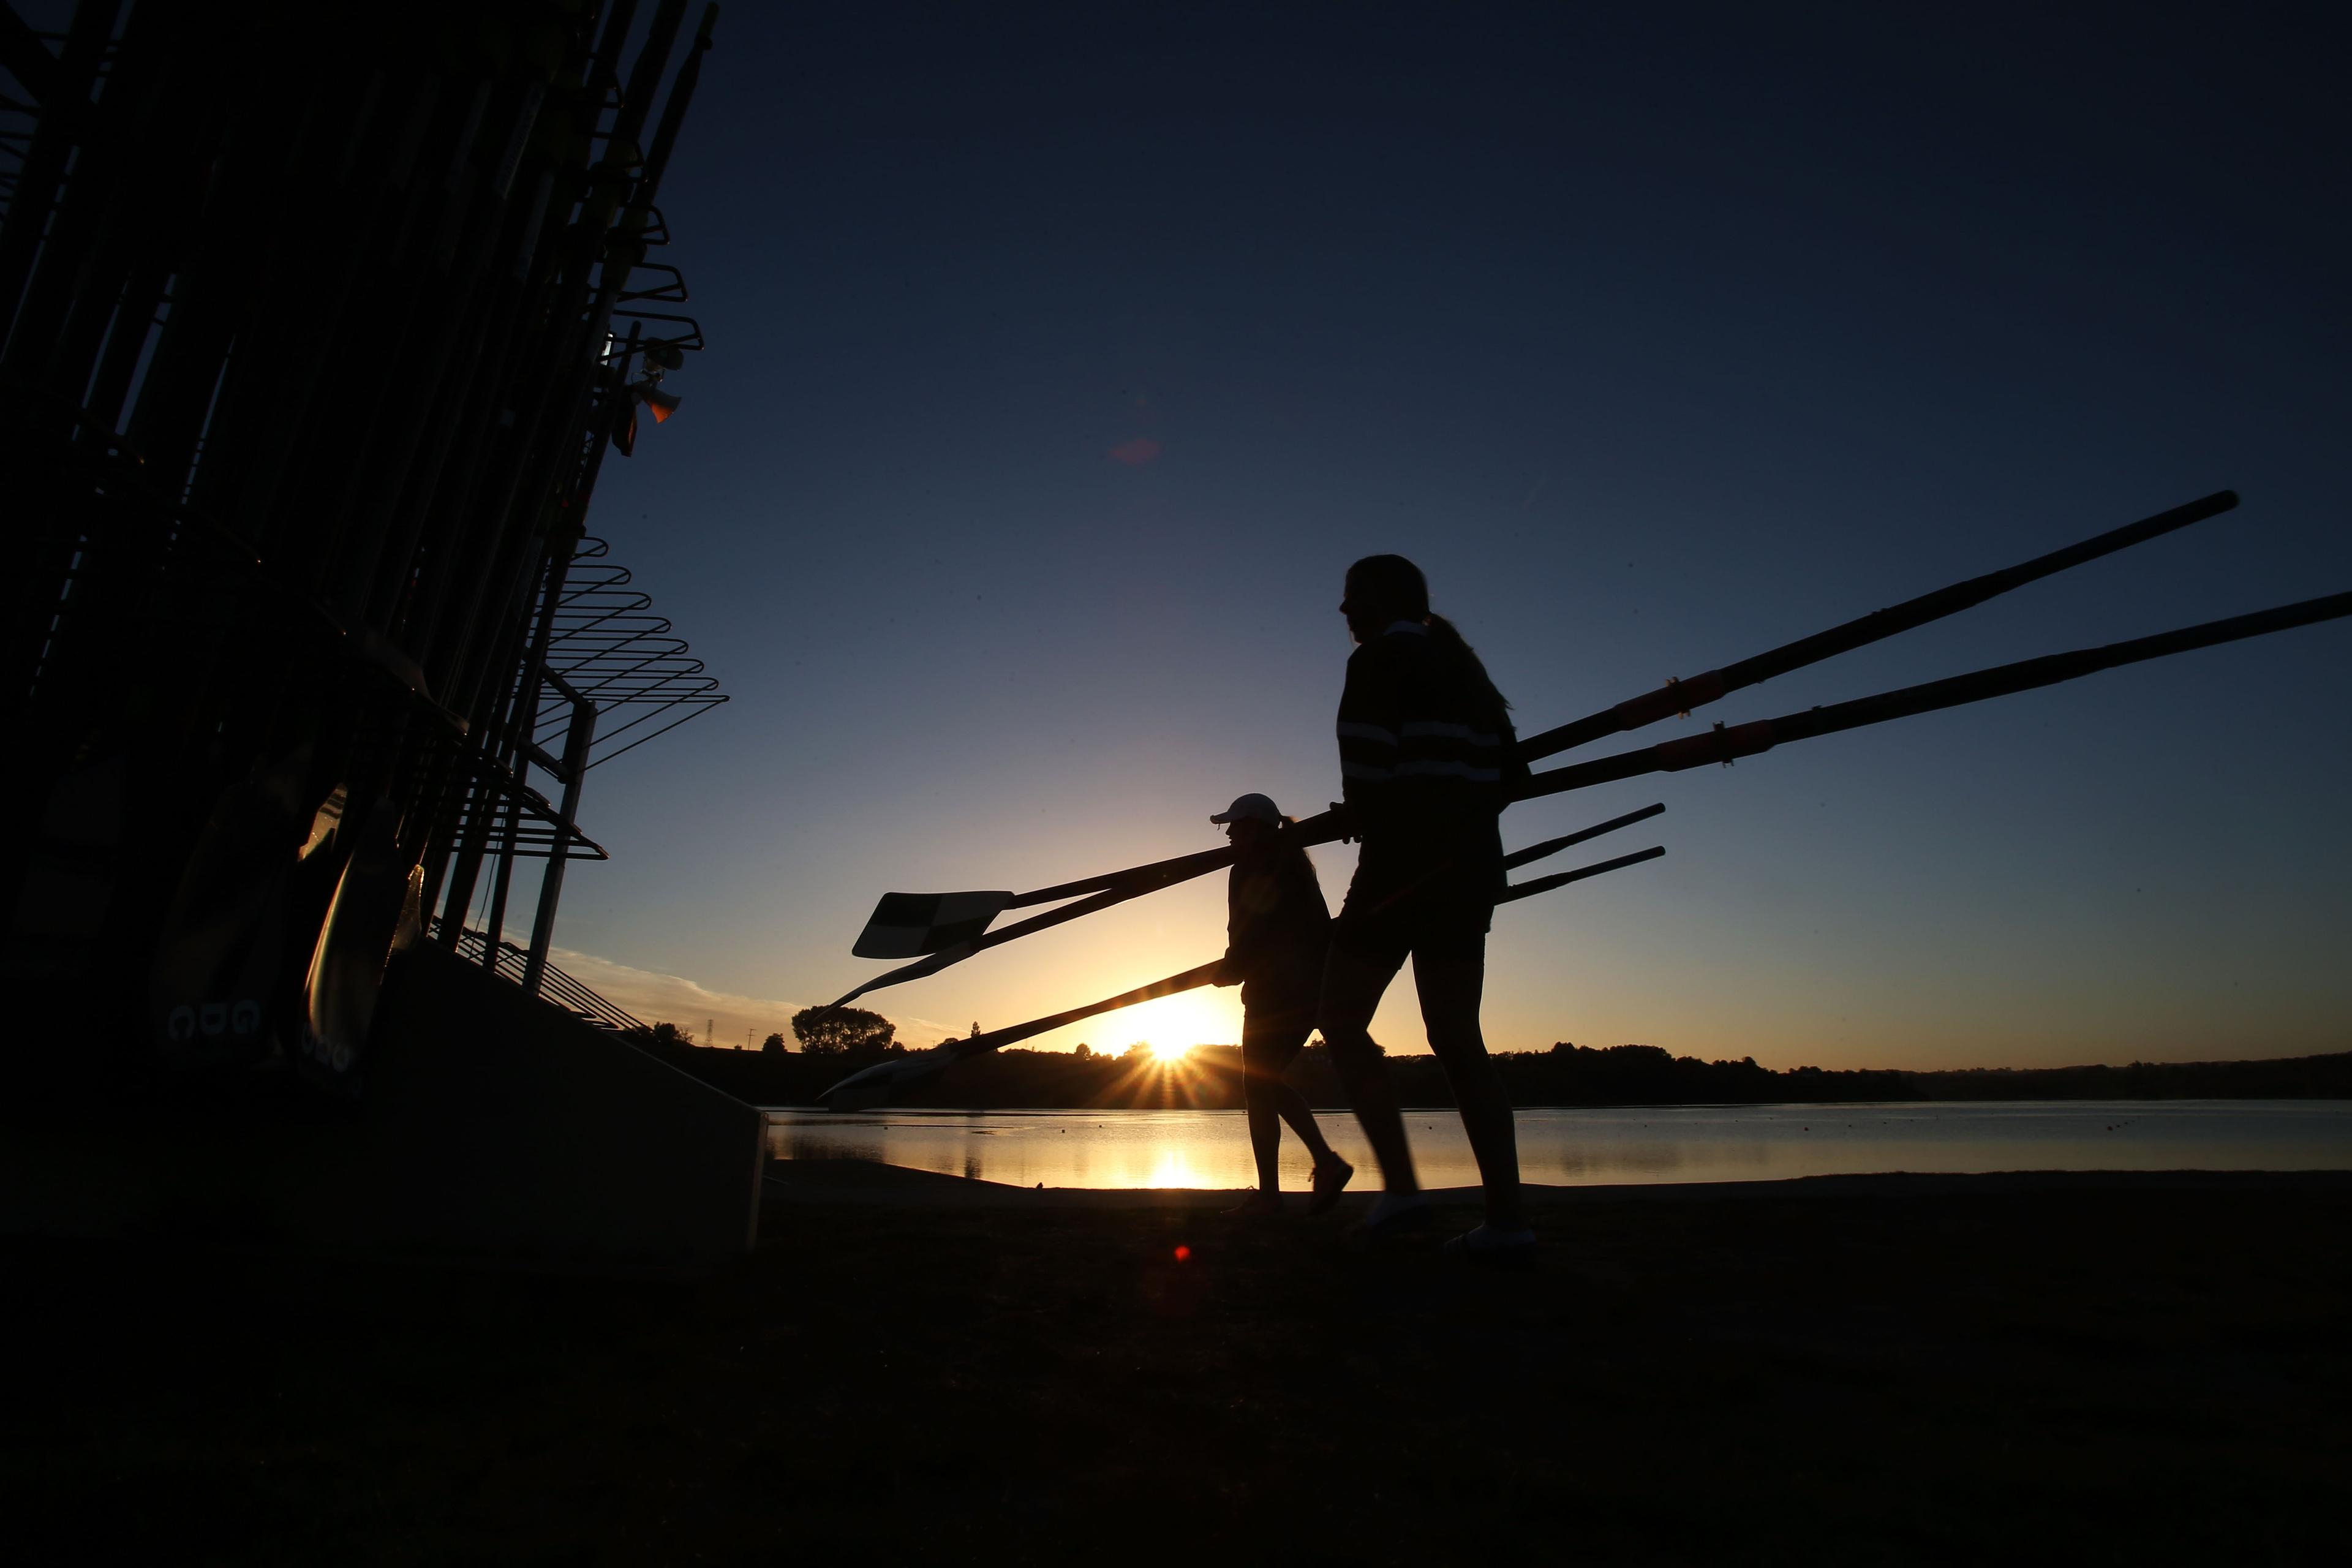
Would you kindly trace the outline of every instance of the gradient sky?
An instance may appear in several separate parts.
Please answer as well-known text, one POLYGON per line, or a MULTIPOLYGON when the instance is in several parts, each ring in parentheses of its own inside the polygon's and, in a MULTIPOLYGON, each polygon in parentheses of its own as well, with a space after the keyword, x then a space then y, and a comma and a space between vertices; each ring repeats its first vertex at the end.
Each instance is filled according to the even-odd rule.
MULTIPOLYGON (((1349 643, 1335 606, 1347 562, 1376 550, 1412 555, 1532 731, 1966 575, 2001 566, 2228 485, 2240 511, 1707 710, 1730 722, 2352 587, 2346 462, 2352 421, 2352 148, 2332 44, 2220 8, 2118 11, 2084 22, 1979 8, 904 8, 864 5, 729 7, 662 199, 710 347, 669 379, 683 412, 605 468, 592 521, 734 694, 730 705, 592 775, 583 824, 616 858, 568 879, 559 960, 637 1010, 739 1042, 877 971, 847 948, 881 891, 1030 887, 1216 844, 1205 815, 1251 788, 1305 816, 1339 794, 1331 721, 1349 643)), ((1499 1048, 1633 1041, 1768 1064, 1931 1068, 2290 1055, 2352 1047, 2351 627, 2340 623, 1511 811, 1511 846, 1663 799, 1668 814, 1552 866, 1664 843, 1667 858, 1500 912, 1489 952, 1488 1037, 1499 1048)), ((872 1000, 914 1045, 1068 1006, 1213 957, 1223 943, 1222 876, 1010 947, 872 1000)), ((1238 1037, 1230 990, 1097 1021, 1039 1044, 1238 1037)), ((1425 1049, 1409 983, 1396 986, 1375 1031, 1392 1050, 1425 1049)), ((1353 850, 1315 854, 1336 907, 1353 850)))

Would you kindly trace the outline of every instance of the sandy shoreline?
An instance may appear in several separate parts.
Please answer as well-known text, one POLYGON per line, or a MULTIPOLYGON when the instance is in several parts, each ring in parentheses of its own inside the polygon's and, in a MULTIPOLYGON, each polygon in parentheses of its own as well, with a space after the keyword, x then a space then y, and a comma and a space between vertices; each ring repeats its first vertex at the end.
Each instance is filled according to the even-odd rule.
MULTIPOLYGON (((2252 1194, 2275 1191, 2352 1193, 2352 1172, 2178 1171, 2024 1171, 1967 1174, 1895 1172, 1752 1181, 1554 1185, 1529 1184, 1522 1188, 1528 1204, 1538 1208, 1601 1205, 1848 1198, 1906 1199, 1937 1196, 2079 1192, 2164 1194, 2221 1193, 2252 1194)), ((1030 1188, 868 1161, 824 1159, 769 1162, 763 1179, 763 1204, 772 1206, 838 1205, 915 1208, 1111 1212, 1138 1209, 1215 1212, 1233 1205, 1244 1194, 1238 1190, 1184 1188, 1030 1188)), ((1360 1173, 1357 1187, 1343 1198, 1338 1211, 1344 1215, 1370 1205, 1374 1184, 1370 1173, 1360 1173)), ((1475 1204, 1477 1188, 1432 1188, 1431 1198, 1446 1205, 1475 1204)), ((1303 1208, 1304 1194, 1287 1194, 1293 1205, 1303 1208)))
POLYGON ((1223 1219, 1223 1192, 1037 1192, 846 1161, 778 1171, 754 1257, 713 1277, 608 1278, 26 1241, 7 1243, 21 1363, 0 1413, 0 1515, 26 1561, 676 1563, 1288 1562, 1426 1565, 1521 1561, 1642 1564, 2319 1563, 2352 1558, 2341 1480, 2351 1470, 2352 1173, 2034 1173, 1540 1190, 1536 1270, 1488 1276, 1440 1257, 1433 1237, 1475 1221, 1475 1203, 1447 1193, 1432 1240, 1366 1253, 1344 1242, 1345 1215, 1263 1223, 1223 1219))

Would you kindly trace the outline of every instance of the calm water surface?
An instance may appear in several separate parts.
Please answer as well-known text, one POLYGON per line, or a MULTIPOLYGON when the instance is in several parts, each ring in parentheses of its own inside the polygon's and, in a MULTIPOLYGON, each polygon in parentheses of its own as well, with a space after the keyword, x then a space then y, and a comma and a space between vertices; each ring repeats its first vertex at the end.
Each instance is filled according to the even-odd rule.
MULTIPOLYGON (((1521 1109, 1516 1115, 1524 1179, 1549 1184, 1712 1182, 1901 1171, 1958 1173, 2030 1170, 2352 1170, 2352 1100, 2168 1101, 1521 1109)), ((770 1110, 770 1148, 778 1158, 857 1158, 1025 1186, 1091 1188, 1239 1188, 1255 1184, 1243 1115, 1239 1110, 898 1110, 838 1116, 820 1111, 770 1110)), ((1475 1185, 1477 1176, 1456 1115, 1450 1110, 1405 1113, 1422 1182, 1430 1186, 1475 1185)), ((1351 1116, 1331 1111, 1318 1117, 1329 1141, 1373 1183, 1367 1148, 1351 1116)), ((1306 1189, 1309 1166, 1296 1138, 1284 1131, 1281 1176, 1286 1189, 1306 1189)))

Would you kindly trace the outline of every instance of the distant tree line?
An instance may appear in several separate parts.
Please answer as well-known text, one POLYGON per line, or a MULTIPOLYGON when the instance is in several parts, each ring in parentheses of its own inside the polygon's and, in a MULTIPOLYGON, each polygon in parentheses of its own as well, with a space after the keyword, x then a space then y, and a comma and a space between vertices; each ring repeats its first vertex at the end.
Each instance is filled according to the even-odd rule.
MULTIPOLYGON (((2281 1060, 1926 1072, 1883 1069, 1766 1068, 1750 1058, 1708 1061, 1636 1043, 1595 1048, 1562 1042, 1545 1051, 1496 1053, 1495 1060, 1515 1105, 1733 1104, 2064 1099, 2263 1099, 2352 1098, 2352 1052, 2281 1060)), ((1172 1067, 1138 1047, 1116 1056, 1083 1046, 1072 1053, 1011 1047, 975 1058, 908 1089, 898 1103, 941 1108, 1238 1108, 1242 1102, 1239 1047, 1202 1045, 1172 1067)), ((867 1065, 907 1053, 888 1022, 870 1013, 823 1033, 800 1034, 812 1008, 793 1020, 803 1049, 752 1052, 697 1047, 659 1026, 639 1041, 686 1070, 741 1099, 765 1105, 814 1105, 829 1086, 867 1065)), ((1389 1062, 1399 1097, 1407 1105, 1441 1107, 1454 1103, 1443 1069, 1433 1056, 1396 1056, 1389 1062)), ((1309 1047, 1288 1076, 1314 1108, 1343 1110, 1349 1102, 1320 1041, 1309 1047)))

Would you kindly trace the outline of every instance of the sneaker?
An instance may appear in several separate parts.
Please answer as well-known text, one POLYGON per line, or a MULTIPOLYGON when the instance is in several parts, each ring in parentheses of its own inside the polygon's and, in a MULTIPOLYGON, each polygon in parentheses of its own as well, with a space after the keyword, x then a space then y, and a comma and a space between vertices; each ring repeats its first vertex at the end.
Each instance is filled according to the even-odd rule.
POLYGON ((1253 1194, 1237 1205, 1221 1212, 1223 1217, 1245 1219, 1277 1216, 1283 1212, 1282 1201, 1278 1194, 1260 1191, 1253 1194))
POLYGON ((1483 1224, 1470 1231, 1447 1239, 1443 1249, 1446 1256, 1480 1267, 1531 1268, 1536 1259, 1537 1237, 1529 1227, 1503 1228, 1483 1224))
POLYGON ((1363 1220, 1349 1228, 1346 1235, 1352 1244, 1361 1247, 1377 1247, 1414 1235, 1425 1228, 1434 1218, 1427 1194, 1419 1192, 1384 1193, 1363 1220))
POLYGON ((1334 1206, 1355 1173, 1354 1167, 1335 1153, 1325 1160, 1317 1163, 1312 1173, 1312 1190, 1307 1207, 1309 1215, 1321 1215, 1334 1206))

